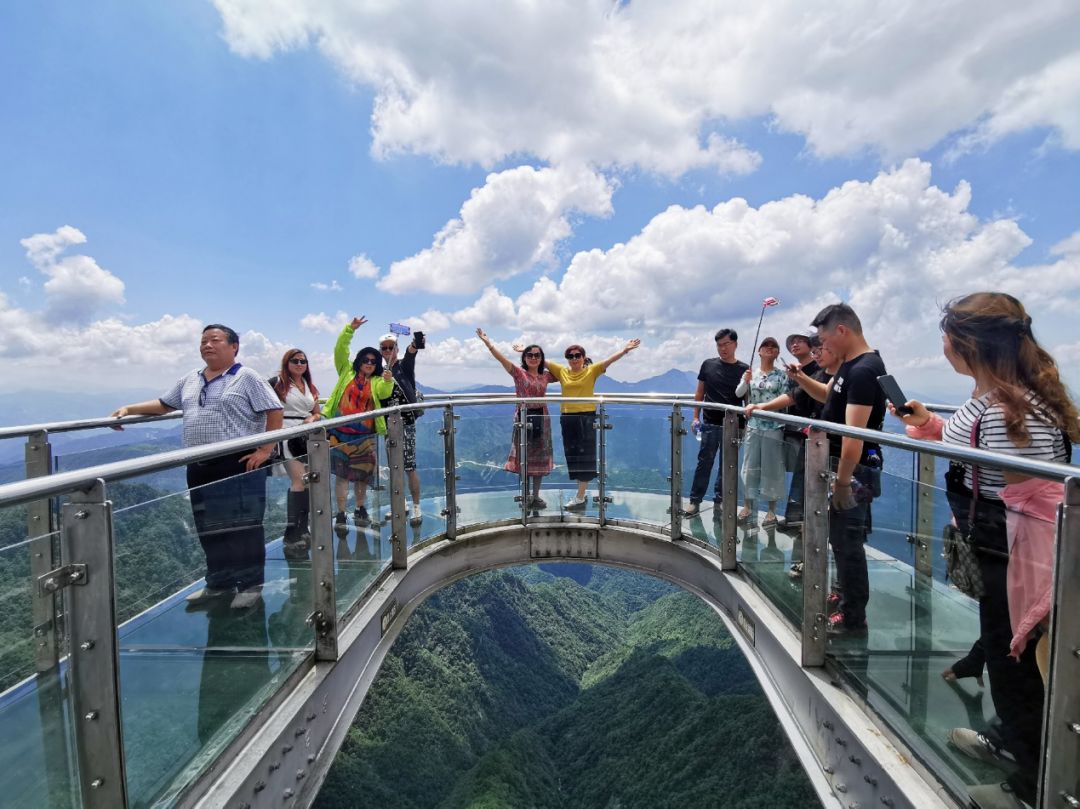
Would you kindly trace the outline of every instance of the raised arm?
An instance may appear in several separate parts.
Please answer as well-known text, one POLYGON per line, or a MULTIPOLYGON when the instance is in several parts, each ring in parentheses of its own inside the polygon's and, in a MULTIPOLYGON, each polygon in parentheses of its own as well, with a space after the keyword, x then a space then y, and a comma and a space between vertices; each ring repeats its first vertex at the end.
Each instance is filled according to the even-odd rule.
POLYGON ((501 353, 482 329, 478 328, 476 331, 477 336, 490 352, 493 356, 503 367, 507 372, 512 375, 515 367, 514 364, 501 353))
POLYGON ((335 369, 339 376, 352 365, 349 355, 352 338, 356 330, 367 322, 363 315, 354 319, 344 327, 335 344, 334 355, 335 369))
POLYGON ((605 370, 613 363, 624 357, 633 350, 640 346, 641 340, 636 338, 627 342, 623 349, 597 364, 601 370, 605 370))

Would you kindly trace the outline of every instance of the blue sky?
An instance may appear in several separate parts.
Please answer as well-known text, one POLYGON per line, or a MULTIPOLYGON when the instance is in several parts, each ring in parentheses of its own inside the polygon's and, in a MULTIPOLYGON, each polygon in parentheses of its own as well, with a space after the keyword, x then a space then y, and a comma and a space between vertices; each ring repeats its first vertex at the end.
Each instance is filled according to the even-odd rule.
POLYGON ((764 294, 782 298, 765 327, 781 335, 805 323, 821 303, 841 295, 861 308, 870 333, 907 387, 962 397, 965 387, 940 360, 935 307, 951 295, 986 287, 1010 290, 1029 303, 1040 339, 1057 352, 1075 388, 1080 347, 1070 314, 1080 300, 1080 119, 1080 15, 1070 3, 999 4, 997 22, 980 23, 985 3, 953 3, 932 20, 894 13, 884 34, 865 34, 887 5, 868 2, 848 21, 826 4, 773 2, 746 18, 696 3, 608 5, 552 2, 546 11, 510 1, 496 14, 475 3, 417 4, 391 15, 372 3, 187 2, 5 4, 0 13, 0 138, 0 331, 23 388, 153 389, 196 363, 197 324, 223 320, 245 334, 242 358, 268 372, 290 344, 310 351, 324 380, 340 313, 369 315, 371 343, 391 319, 428 327, 432 342, 420 375, 444 388, 502 377, 470 334, 481 325, 505 345, 522 337, 559 349, 573 338, 601 356, 635 335, 646 344, 614 372, 629 379, 696 365, 710 353, 709 334, 720 325, 751 328, 764 294), (943 39, 938 57, 915 65, 903 44, 931 24, 943 39), (835 38, 830 47, 802 40, 812 18, 835 38), (361 254, 379 268, 375 277, 355 278, 347 268, 361 254), (668 20, 702 18, 696 34, 668 20))

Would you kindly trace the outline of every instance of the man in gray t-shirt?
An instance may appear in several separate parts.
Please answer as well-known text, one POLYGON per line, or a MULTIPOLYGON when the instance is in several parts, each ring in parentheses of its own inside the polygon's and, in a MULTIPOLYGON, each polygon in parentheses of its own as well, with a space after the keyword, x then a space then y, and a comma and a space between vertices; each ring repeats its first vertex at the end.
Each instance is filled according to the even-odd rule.
MULTIPOLYGON (((206 586, 187 597, 189 607, 198 607, 229 595, 232 608, 250 608, 259 600, 265 565, 265 473, 259 469, 269 458, 275 444, 271 442, 249 452, 235 453, 192 464, 187 467, 187 479, 195 525, 207 562, 206 586)), ((203 330, 199 348, 206 367, 186 374, 161 398, 118 408, 112 416, 157 415, 181 409, 183 416, 183 443, 187 448, 279 429, 282 425, 282 403, 261 375, 235 361, 239 348, 239 336, 229 327, 214 323, 203 330)))

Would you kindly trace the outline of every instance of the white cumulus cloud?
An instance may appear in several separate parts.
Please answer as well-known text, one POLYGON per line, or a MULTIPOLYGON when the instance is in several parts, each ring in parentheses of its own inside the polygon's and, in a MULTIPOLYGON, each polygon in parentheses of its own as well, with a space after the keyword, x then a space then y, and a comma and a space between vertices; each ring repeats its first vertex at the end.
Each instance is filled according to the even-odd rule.
POLYGON ((731 122, 763 118, 782 130, 800 134, 816 154, 839 156, 870 148, 890 158, 908 155, 958 134, 989 140, 1034 127, 1051 127, 1067 149, 1080 146, 1080 7, 1072 0, 897 3, 886 0, 787 0, 718 4, 709 0, 551 0, 542 4, 521 0, 489 4, 416 0, 404 5, 342 0, 215 0, 229 45, 239 54, 266 59, 282 51, 315 46, 352 81, 375 91, 372 150, 377 157, 403 152, 428 154, 439 160, 487 165, 526 154, 553 164, 635 167, 674 177, 698 167, 736 173, 754 170, 760 158, 722 131, 731 122))
POLYGON ((125 284, 119 278, 103 268, 90 256, 80 254, 60 257, 67 248, 87 242, 86 236, 76 228, 66 225, 51 233, 35 234, 20 241, 31 264, 48 279, 44 285, 49 307, 56 318, 84 322, 106 304, 123 304, 125 284))
POLYGON ((310 284, 311 288, 317 291, 322 291, 338 292, 343 291, 343 287, 336 280, 332 280, 330 283, 320 282, 314 282, 310 284))
POLYGON ((340 333, 344 325, 352 319, 343 311, 339 311, 332 316, 324 312, 306 314, 301 319, 299 325, 306 330, 336 334, 340 333))
POLYGON ((373 279, 378 277, 379 273, 379 267, 369 258, 364 254, 358 254, 350 259, 348 267, 348 271, 357 279, 373 279))
POLYGON ((432 246, 411 257, 393 263, 388 274, 378 282, 379 289, 393 293, 420 290, 445 294, 463 294, 476 291, 494 279, 507 278, 538 266, 549 267, 554 264, 557 244, 572 233, 571 217, 575 214, 606 216, 611 214, 612 183, 600 174, 584 168, 534 168, 530 166, 521 166, 489 175, 482 187, 475 189, 462 207, 459 216, 446 224, 436 235, 432 246))

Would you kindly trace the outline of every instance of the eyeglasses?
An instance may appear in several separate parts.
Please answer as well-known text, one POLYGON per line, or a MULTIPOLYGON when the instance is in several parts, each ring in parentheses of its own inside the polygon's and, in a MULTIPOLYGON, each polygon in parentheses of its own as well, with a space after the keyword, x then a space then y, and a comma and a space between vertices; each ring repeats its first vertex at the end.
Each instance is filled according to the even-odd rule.
POLYGON ((308 365, 308 359, 294 357, 289 360, 289 364, 303 365, 308 365))
POLYGON ((575 359, 583 359, 585 355, 579 352, 574 352, 572 353, 568 353, 565 355, 566 359, 574 360, 575 359))
POLYGON ((543 355, 539 352, 528 352, 524 354, 524 358, 538 359, 543 355))

